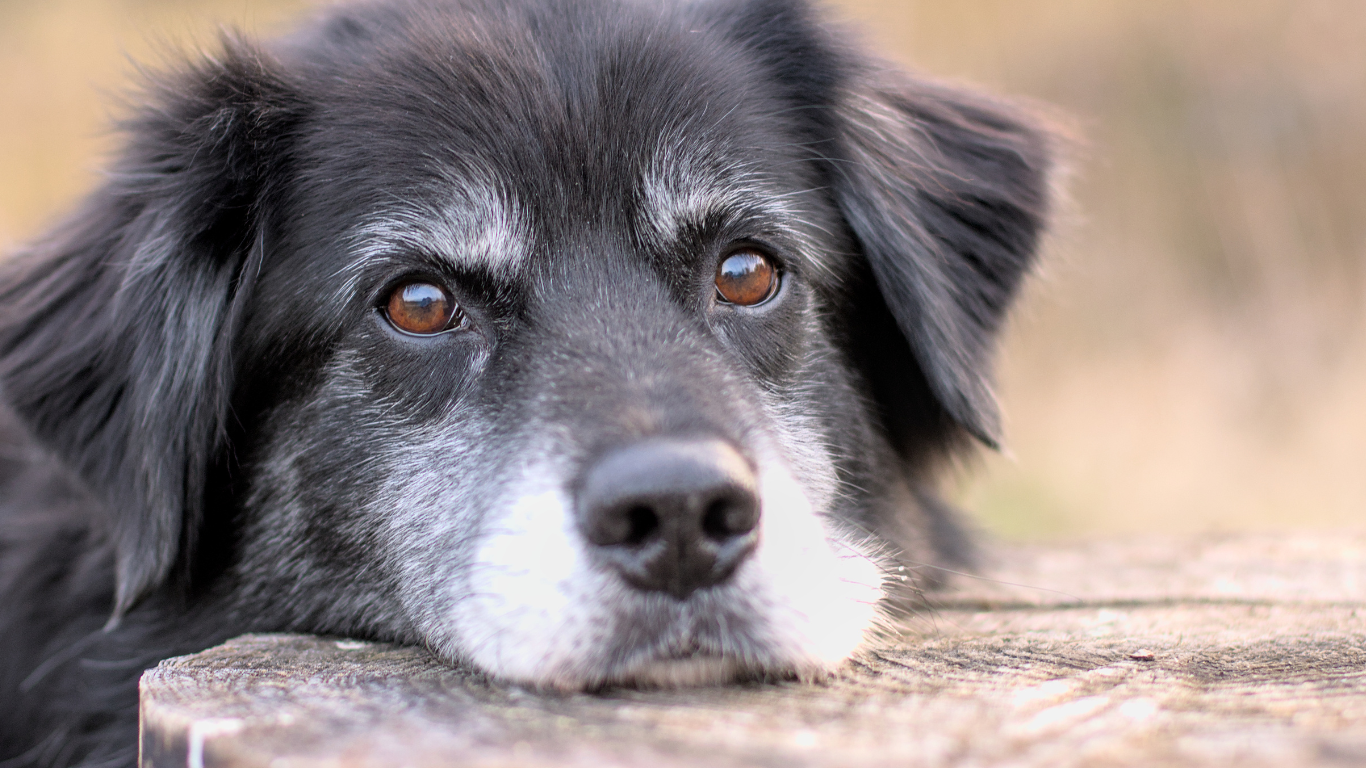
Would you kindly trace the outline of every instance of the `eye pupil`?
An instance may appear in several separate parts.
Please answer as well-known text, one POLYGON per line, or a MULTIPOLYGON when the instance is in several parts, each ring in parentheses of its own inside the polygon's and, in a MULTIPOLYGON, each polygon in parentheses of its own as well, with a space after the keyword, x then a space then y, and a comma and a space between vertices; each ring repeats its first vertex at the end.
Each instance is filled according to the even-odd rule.
POLYGON ((411 334, 428 335, 439 333, 448 329, 456 312, 455 302, 446 290, 436 284, 421 282, 411 282, 396 288, 390 296, 386 309, 389 322, 400 330, 411 334))
POLYGON ((771 297, 777 287, 777 271, 772 262, 767 256, 754 249, 745 249, 733 253, 723 260, 717 268, 716 285, 719 297, 727 303, 744 306, 751 306, 761 303, 771 297))

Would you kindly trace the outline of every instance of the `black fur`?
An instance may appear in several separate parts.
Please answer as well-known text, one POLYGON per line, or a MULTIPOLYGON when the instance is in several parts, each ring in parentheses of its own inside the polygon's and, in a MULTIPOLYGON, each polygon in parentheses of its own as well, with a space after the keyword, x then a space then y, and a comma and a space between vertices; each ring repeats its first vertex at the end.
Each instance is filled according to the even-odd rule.
MULTIPOLYGON (((145 667, 249 631, 311 631, 419 643, 423 633, 393 604, 394 576, 364 559, 384 543, 359 515, 385 478, 374 454, 459 402, 517 404, 536 386, 586 376, 554 422, 603 421, 627 394, 551 359, 582 347, 587 359, 655 360, 635 347, 608 345, 613 329, 561 336, 539 311, 581 330, 602 320, 582 313, 590 296, 569 291, 529 304, 528 287, 575 283, 585 255, 519 280, 472 270, 447 275, 488 335, 436 348, 395 347, 374 329, 373 294, 337 295, 356 218, 446 185, 478 157, 527 205, 542 247, 617 255, 622 275, 650 245, 631 229, 633 188, 650 137, 669 132, 723 145, 718 154, 761 165, 809 199, 823 252, 819 263, 792 264, 793 298, 756 325, 728 325, 733 361, 710 351, 658 353, 658 370, 713 370, 724 391, 817 392, 822 438, 835 448, 843 517, 907 561, 959 562, 969 551, 949 512, 929 495, 935 461, 975 438, 994 445, 1000 428, 987 377, 991 343, 1033 255, 1048 209, 1049 136, 1016 108, 902 75, 858 55, 798 0, 715 0, 666 11, 613 0, 398 0, 333 9, 301 33, 265 47, 228 38, 219 53, 157 80, 125 128, 129 141, 107 182, 45 240, 7 261, 0 276, 0 382, 8 409, 0 420, 0 766, 133 765, 137 678, 145 667), (359 380, 403 412, 380 426, 370 400, 352 400, 330 377, 340 358, 356 361, 359 380), (305 490, 279 482, 274 458, 302 440, 289 470, 305 490), (284 508, 307 510, 301 525, 285 524, 284 508)), ((659 419, 714 424, 731 417, 706 401, 718 392, 679 383, 660 397, 676 405, 659 419)), ((674 327, 643 297, 613 309, 668 338, 674 327)), ((659 297, 686 294, 687 274, 663 268, 659 297)), ((390 266, 375 264, 360 282, 380 287, 390 266)), ((602 428, 591 453, 627 427, 602 428)), ((701 226, 696 251, 722 237, 701 226)))

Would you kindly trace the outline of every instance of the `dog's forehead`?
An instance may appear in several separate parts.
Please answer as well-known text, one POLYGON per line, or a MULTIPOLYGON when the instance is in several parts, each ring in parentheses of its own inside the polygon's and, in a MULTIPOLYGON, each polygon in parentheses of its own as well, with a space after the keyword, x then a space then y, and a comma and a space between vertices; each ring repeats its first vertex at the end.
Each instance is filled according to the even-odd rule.
POLYGON ((516 25, 456 33, 439 26, 383 46, 378 57, 350 64, 349 87, 325 92, 314 131, 304 145, 316 157, 309 183, 330 208, 338 208, 329 179, 348 178, 346 220, 335 229, 349 237, 345 250, 361 260, 407 250, 510 273, 590 229, 661 249, 689 229, 722 220, 763 221, 779 235, 798 237, 802 193, 815 187, 786 105, 774 98, 762 75, 733 45, 691 33, 685 26, 656 20, 649 45, 633 32, 561 30, 543 42, 516 25), (446 48, 434 68, 431 47, 446 48))
POLYGON ((417 253, 450 261, 454 266, 507 275, 524 273, 541 261, 564 257, 574 241, 615 236, 647 254, 671 253, 693 233, 739 224, 803 253, 809 234, 803 227, 810 217, 799 190, 793 190, 789 181, 755 171, 746 164, 709 162, 704 142, 692 146, 670 140, 641 153, 649 159, 635 176, 621 180, 621 198, 602 202, 602 216, 565 217, 563 210, 492 174, 453 178, 400 198, 361 219, 352 234, 353 266, 394 255, 417 253))

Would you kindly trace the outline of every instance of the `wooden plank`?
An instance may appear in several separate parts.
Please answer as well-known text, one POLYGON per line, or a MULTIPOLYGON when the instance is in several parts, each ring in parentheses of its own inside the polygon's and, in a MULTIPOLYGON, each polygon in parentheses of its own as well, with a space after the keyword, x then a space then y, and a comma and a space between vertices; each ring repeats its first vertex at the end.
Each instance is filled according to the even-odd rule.
POLYGON ((959 578, 927 608, 827 682, 754 684, 683 691, 546 696, 488 682, 446 666, 419 649, 301 636, 245 636, 203 653, 164 662, 142 678, 143 766, 541 766, 557 765, 688 766, 1066 766, 1215 765, 1336 766, 1366 763, 1366 535, 1132 541, 1000 550, 991 576, 1002 583, 959 578))

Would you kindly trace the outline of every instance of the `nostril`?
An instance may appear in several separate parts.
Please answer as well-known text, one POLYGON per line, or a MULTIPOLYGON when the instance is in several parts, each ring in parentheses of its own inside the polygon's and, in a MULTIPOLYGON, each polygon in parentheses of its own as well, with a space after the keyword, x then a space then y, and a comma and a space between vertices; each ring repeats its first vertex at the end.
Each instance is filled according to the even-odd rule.
POLYGON ((701 523, 703 534, 709 539, 718 543, 723 543, 731 538, 749 533, 757 523, 754 505, 750 500, 724 496, 713 501, 706 507, 701 523))
POLYGON ((661 525, 659 514, 646 503, 627 504, 607 505, 593 515, 585 531, 590 541, 600 546, 616 546, 637 547, 653 537, 661 525))
POLYGON ((715 540, 723 540, 731 534, 727 520, 729 502, 723 499, 715 501, 709 505, 703 517, 702 528, 705 535, 709 538, 715 540))
POLYGON ((623 543, 632 546, 637 546, 645 542, 659 527, 659 519, 655 511, 644 505, 634 505, 628 511, 626 517, 629 524, 629 532, 623 543))

